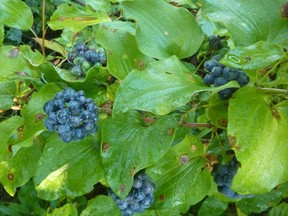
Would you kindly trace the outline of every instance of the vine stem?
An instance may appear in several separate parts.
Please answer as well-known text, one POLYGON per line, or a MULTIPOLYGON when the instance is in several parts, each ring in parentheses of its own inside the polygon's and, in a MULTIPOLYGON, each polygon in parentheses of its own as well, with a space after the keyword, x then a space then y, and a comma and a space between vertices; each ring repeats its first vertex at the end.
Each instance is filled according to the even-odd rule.
POLYGON ((45 59, 45 39, 46 31, 46 27, 45 23, 46 23, 45 17, 46 7, 46 0, 43 0, 42 3, 42 43, 41 45, 43 58, 45 59))
POLYGON ((287 94, 288 96, 288 90, 286 89, 281 89, 271 88, 257 87, 257 91, 258 90, 264 93, 277 94, 287 94))

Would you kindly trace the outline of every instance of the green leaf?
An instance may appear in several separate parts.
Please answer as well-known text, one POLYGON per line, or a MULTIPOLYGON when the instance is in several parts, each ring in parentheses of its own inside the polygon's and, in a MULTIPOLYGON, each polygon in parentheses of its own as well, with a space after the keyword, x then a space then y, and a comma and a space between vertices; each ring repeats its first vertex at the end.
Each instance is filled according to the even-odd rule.
POLYGON ((9 140, 12 144, 16 144, 20 146, 29 146, 33 145, 34 140, 39 134, 41 132, 46 129, 43 123, 46 114, 45 114, 43 110, 44 105, 48 100, 52 99, 57 92, 61 90, 61 88, 55 84, 51 83, 43 86, 38 92, 33 94, 28 104, 29 105, 24 105, 21 111, 22 117, 23 115, 24 123, 23 127, 15 133, 13 137, 9 140))
POLYGON ((63 206, 59 208, 54 209, 52 213, 51 214, 47 214, 47 216, 65 216, 63 215, 68 216, 78 216, 77 208, 75 207, 76 206, 70 203, 68 203, 63 206))
POLYGON ((0 6, 0 23, 3 23, 8 26, 24 30, 27 30, 31 28, 33 23, 33 15, 31 10, 23 1, 19 0, 2 0, 0 6))
POLYGON ((5 161, 0 161, 0 181, 9 195, 13 196, 16 192, 16 188, 21 186, 28 182, 28 181, 35 173, 38 161, 42 152, 42 147, 39 142, 35 142, 33 146, 29 147, 12 148, 13 156, 12 158, 5 161))
POLYGON ((273 44, 270 42, 264 41, 260 41, 256 43, 247 47, 236 47, 235 49, 231 50, 225 55, 223 59, 221 59, 221 63, 234 68, 239 68, 249 70, 253 70, 265 68, 271 65, 283 57, 285 53, 284 54, 283 48, 282 46, 273 44))
POLYGON ((152 62, 143 70, 139 71, 136 70, 130 73, 123 81, 118 89, 114 106, 114 112, 118 113, 125 112, 132 109, 147 111, 160 115, 164 115, 170 112, 176 108, 184 105, 189 102, 193 94, 200 91, 208 88, 209 87, 197 84, 193 74, 180 62, 176 56, 162 61, 152 62))
POLYGON ((228 115, 227 108, 229 104, 229 101, 225 100, 220 100, 218 94, 215 94, 209 98, 207 109, 205 109, 208 120, 211 121, 212 124, 218 128, 220 128, 224 129, 227 127, 228 119, 228 115))
POLYGON ((39 51, 35 50, 33 51, 29 45, 23 45, 19 47, 19 54, 23 56, 31 65, 35 66, 39 66, 43 61, 43 57, 41 53, 39 51))
POLYGON ((186 135, 185 139, 177 145, 172 147, 166 155, 159 161, 151 167, 148 168, 146 172, 151 176, 157 187, 155 194, 155 201, 151 208, 154 209, 161 209, 182 208, 187 209, 191 205, 197 203, 205 197, 210 191, 213 179, 212 178, 209 171, 205 167, 205 162, 203 145, 197 136, 190 135, 186 135))
MULTIPOLYGON (((5 81, 15 79, 24 80, 26 79, 31 81, 32 80, 36 80, 35 77, 37 77, 38 73, 37 74, 37 69, 35 68, 30 64, 28 59, 29 57, 23 54, 23 56, 21 50, 22 50, 22 46, 18 47, 8 46, 3 46, 1 47, 0 48, 0 71, 1 75, 0 77, 0 81, 5 81)), ((27 50, 28 45, 24 45, 23 50, 27 50)))
POLYGON ((148 209, 146 210, 142 213, 136 213, 135 216, 165 216, 170 215, 168 216, 173 215, 174 216, 182 215, 178 209, 176 208, 174 209, 162 209, 152 210, 148 209))
POLYGON ((46 210, 42 208, 41 205, 42 200, 39 199, 36 192, 35 187, 32 181, 30 181, 22 187, 20 189, 17 197, 19 200, 22 206, 24 206, 32 211, 37 215, 44 215, 45 211, 46 210))
POLYGON ((65 70, 58 68, 51 63, 46 63, 41 65, 40 64, 40 68, 42 73, 42 78, 48 83, 64 83, 73 88, 76 90, 83 90, 85 93, 86 97, 89 97, 95 99, 96 101, 100 100, 100 104, 104 102, 99 97, 104 94, 105 97, 106 90, 103 86, 103 81, 109 75, 107 68, 94 66, 95 67, 90 68, 87 74, 86 78, 80 79, 76 79, 76 78, 72 76, 71 71, 65 70))
POLYGON ((4 161, 8 160, 12 157, 12 153, 10 148, 9 150, 9 145, 8 141, 11 134, 14 130, 18 128, 23 124, 23 120, 21 117, 17 116, 13 116, 2 122, 0 124, 0 135, 1 139, 0 146, 0 161, 4 161))
MULTIPOLYGON (((68 53, 66 49, 63 46, 56 42, 48 40, 44 40, 45 43, 44 44, 45 47, 52 50, 57 52, 61 54, 62 56, 66 57, 68 53)), ((41 47, 43 42, 42 38, 33 38, 41 47)))
POLYGON ((16 88, 16 83, 12 81, 13 82, 1 82, 0 85, 0 109, 2 110, 6 110, 10 109, 13 104, 14 94, 15 94, 17 89, 16 88))
POLYGON ((237 159, 240 161, 241 165, 233 180, 232 189, 242 194, 256 194, 268 192, 277 185, 286 181, 288 177, 288 162, 287 158, 288 150, 287 142, 288 138, 287 127, 288 129, 288 102, 284 101, 270 108, 270 100, 269 96, 259 92, 253 87, 246 86, 238 90, 230 100, 228 112, 228 132, 230 144, 235 151, 237 159), (242 108, 246 104, 245 109, 242 108))
POLYGON ((111 19, 104 12, 100 11, 96 12, 85 7, 86 11, 80 9, 73 5, 69 5, 65 3, 57 7, 56 11, 55 11, 51 17, 49 22, 48 23, 49 27, 53 30, 57 30, 61 29, 68 28, 76 32, 79 31, 84 28, 84 27, 94 25, 103 22, 109 21, 111 19))
POLYGON ((204 37, 201 29, 195 20, 195 17, 187 10, 181 7, 178 8, 171 5, 162 0, 155 1, 155 0, 135 0, 131 2, 124 2, 119 6, 123 9, 125 17, 137 20, 136 38, 139 48, 146 55, 160 59, 164 59, 175 55, 179 57, 180 59, 188 57, 196 53, 202 44, 204 37))
POLYGON ((237 207, 241 209, 242 212, 248 215, 250 215, 253 213, 260 213, 267 210, 272 206, 274 206, 278 204, 281 201, 282 197, 282 193, 280 192, 275 191, 271 191, 268 193, 259 195, 255 195, 251 198, 246 198, 241 200, 237 203, 237 207))
POLYGON ((90 6, 96 11, 98 11, 98 10, 106 12, 110 7, 110 5, 109 1, 105 0, 93 0, 95 1, 87 0, 83 0, 86 4, 90 6))
POLYGON ((0 24, 0 46, 4 45, 3 44, 5 33, 4 25, 1 23, 0 24))
POLYGON ((119 209, 116 205, 114 201, 110 197, 102 195, 100 195, 90 200, 89 201, 86 209, 83 210, 80 216, 89 216, 94 215, 109 216, 113 215, 114 216, 120 216, 121 214, 119 209))
POLYGON ((3 213, 0 215, 17 216, 29 215, 32 213, 27 208, 17 203, 9 203, 8 205, 2 204, 0 204, 0 213, 3 213))
POLYGON ((269 211, 268 216, 283 216, 288 215, 288 204, 284 202, 282 203, 277 206, 273 208, 269 211))
POLYGON ((257 1, 235 0, 225 0, 219 1, 209 0, 205 0, 201 12, 202 16, 207 16, 211 20, 225 25, 232 38, 235 45, 238 46, 248 46, 260 41, 270 41, 276 44, 287 46, 288 29, 288 22, 281 17, 280 9, 287 0, 277 0, 273 1, 265 0, 260 3, 257 1))
POLYGON ((226 202, 224 202, 219 199, 215 197, 207 197, 204 201, 199 209, 198 214, 198 216, 208 216, 206 215, 213 216, 218 216, 222 215, 222 214, 228 207, 228 203, 226 202))
POLYGON ((151 59, 140 52, 136 42, 135 36, 133 35, 135 31, 134 27, 131 23, 125 22, 116 21, 112 22, 108 22, 101 24, 96 28, 95 35, 97 42, 101 44, 107 51, 107 65, 109 70, 112 75, 121 80, 125 78, 133 69, 142 69, 151 59))
POLYGON ((106 174, 106 178, 112 190, 120 197, 126 197, 132 186, 133 182, 133 177, 136 172, 154 163, 158 160, 169 150, 174 138, 174 132, 177 125, 177 121, 173 117, 167 116, 157 119, 151 125, 147 125, 139 113, 137 111, 117 116, 114 118, 110 118, 103 121, 102 130, 102 159, 106 174))
POLYGON ((46 200, 54 200, 65 196, 74 197, 80 196, 93 190, 93 185, 95 184, 104 178, 104 174, 100 154, 100 143, 93 137, 89 137, 79 142, 64 143, 56 134, 51 135, 45 144, 45 148, 43 154, 40 159, 34 181, 39 197, 46 200))

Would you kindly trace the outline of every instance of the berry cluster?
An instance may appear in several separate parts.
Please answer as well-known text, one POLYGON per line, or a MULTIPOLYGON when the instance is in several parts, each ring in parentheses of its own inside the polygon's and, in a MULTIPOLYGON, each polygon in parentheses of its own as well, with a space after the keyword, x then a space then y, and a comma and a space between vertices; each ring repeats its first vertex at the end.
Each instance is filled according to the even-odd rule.
POLYGON ((122 216, 129 216, 134 214, 135 213, 141 213, 151 206, 154 201, 154 194, 153 194, 156 188, 155 184, 151 181, 150 177, 144 173, 140 173, 136 174, 134 178, 134 182, 131 190, 125 200, 123 200, 118 197, 110 190, 109 189, 108 193, 112 198, 115 202, 119 209, 121 210, 122 216))
POLYGON ((97 113, 98 109, 91 98, 86 98, 83 91, 77 91, 69 87, 57 93, 53 99, 45 103, 44 108, 44 112, 48 115, 44 122, 47 129, 51 131, 56 131, 62 140, 67 143, 73 140, 82 140, 90 134, 96 133, 98 129, 97 125, 98 117, 97 113))
POLYGON ((219 36, 220 35, 211 35, 209 38, 209 42, 213 49, 218 50, 222 48, 227 46, 227 42, 224 38, 219 36))
POLYGON ((224 194, 228 197, 230 198, 234 198, 239 199, 245 197, 241 195, 230 189, 231 185, 232 185, 232 181, 234 177, 237 172, 239 165, 240 165, 234 157, 229 163, 228 165, 219 165, 216 170, 215 169, 212 173, 214 177, 214 181, 216 182, 217 186, 219 192, 224 194))
POLYGON ((94 45, 88 46, 82 43, 78 43, 73 47, 71 52, 68 53, 68 57, 67 57, 69 64, 70 62, 73 66, 71 71, 73 76, 78 77, 83 77, 85 76, 87 71, 93 66, 98 66, 105 65, 106 63, 106 57, 105 50, 101 47, 94 45))
MULTIPOLYGON (((204 76, 204 83, 207 85, 212 85, 212 84, 216 87, 221 86, 233 80, 237 81, 240 86, 241 87, 248 84, 250 80, 249 76, 244 72, 242 70, 238 69, 230 68, 218 62, 221 58, 221 56, 219 55, 215 55, 212 59, 205 62, 204 65, 205 69, 210 72, 204 76)), ((232 95, 237 89, 238 88, 228 88, 218 92, 218 95, 220 99, 224 100, 229 99, 232 95)))

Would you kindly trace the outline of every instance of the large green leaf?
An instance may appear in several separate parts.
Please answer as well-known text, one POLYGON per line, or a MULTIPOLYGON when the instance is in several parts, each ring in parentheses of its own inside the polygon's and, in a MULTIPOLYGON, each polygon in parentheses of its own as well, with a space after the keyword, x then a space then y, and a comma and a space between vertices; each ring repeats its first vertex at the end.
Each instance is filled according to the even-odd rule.
POLYGON ((288 215, 288 204, 284 202, 279 205, 273 208, 269 211, 268 216, 283 216, 288 215))
POLYGON ((132 112, 120 115, 113 118, 106 119, 103 123, 102 128, 102 157, 103 163, 106 173, 106 178, 113 191, 120 197, 125 197, 131 189, 133 182, 133 177, 136 172, 154 163, 158 160, 169 150, 174 138, 174 132, 178 122, 173 118, 169 116, 162 117, 158 119, 150 125, 145 124, 142 116, 137 112, 132 111, 132 112))
POLYGON ((31 28, 33 23, 33 15, 31 10, 23 1, 19 0, 2 0, 0 6, 0 23, 3 23, 8 26, 24 30, 27 30, 31 28))
POLYGON ((78 214, 77 209, 75 205, 70 203, 68 203, 63 206, 59 208, 54 209, 52 213, 51 214, 47 214, 47 216, 65 216, 63 215, 68 216, 78 216, 78 214))
POLYGON ((222 215, 224 211, 228 208, 228 203, 221 200, 215 197, 207 197, 204 201, 199 209, 198 214, 198 216, 208 216, 206 215, 213 216, 218 216, 222 215))
POLYGON ((28 104, 29 105, 24 105, 21 111, 21 115, 23 116, 24 122, 23 127, 14 134, 9 141, 13 144, 16 144, 22 146, 29 146, 33 145, 33 142, 37 135, 45 129, 45 127, 43 123, 45 116, 43 109, 44 105, 48 100, 52 99, 57 92, 61 90, 61 88, 55 84, 52 83, 45 85, 41 88, 39 92, 33 94, 28 104))
POLYGON ((187 10, 181 7, 179 8, 173 6, 161 0, 135 0, 121 3, 121 7, 124 11, 126 17, 135 19, 137 22, 136 39, 140 50, 146 55, 160 59, 164 59, 176 55, 181 59, 193 55, 200 47, 204 38, 202 31, 200 27, 195 20, 195 17, 187 10))
POLYGON ((272 191, 269 192, 265 194, 254 195, 252 198, 246 198, 241 200, 237 203, 237 207, 244 213, 247 215, 251 215, 251 213, 260 213, 269 209, 272 205, 274 206, 278 204, 281 201, 282 197, 282 193, 277 191, 272 190, 272 191))
POLYGON ((238 68, 250 70, 253 70, 265 68, 271 65, 284 56, 283 46, 278 45, 270 43, 272 42, 262 41, 257 42, 257 43, 247 47, 237 47, 234 49, 228 52, 220 62, 224 64, 234 68, 238 68))
POLYGON ((155 183, 157 187, 155 194, 155 200, 152 209, 172 209, 176 207, 185 209, 203 199, 211 190, 212 180, 210 173, 205 167, 205 162, 203 145, 197 136, 187 135, 183 141, 170 149, 168 153, 159 161, 151 167, 147 168, 147 172, 155 183))
POLYGON ((107 68, 99 67, 95 66, 89 69, 85 78, 81 79, 77 79, 71 75, 71 71, 67 70, 63 70, 54 66, 52 63, 46 63, 41 65, 40 64, 40 68, 42 73, 42 77, 46 82, 51 83, 64 83, 76 90, 82 90, 85 92, 85 96, 92 98, 103 103, 101 100, 101 96, 106 93, 106 89, 102 86, 106 84, 106 78, 109 74, 107 68))
POLYGON ((5 33, 4 25, 1 23, 0 24, 0 46, 4 45, 3 44, 5 33))
POLYGON ((65 3, 57 7, 57 9, 52 15, 48 24, 51 29, 56 30, 67 28, 68 28, 74 31, 79 31, 85 27, 88 26, 97 24, 103 22, 109 21, 111 19, 104 12, 100 11, 94 12, 96 11, 90 10, 88 9, 90 8, 85 8, 85 11, 80 9, 73 5, 69 5, 65 3))
POLYGON ((79 142, 65 143, 55 134, 48 138, 48 142, 46 142, 44 152, 40 159, 34 181, 39 197, 46 200, 54 200, 65 196, 74 197, 80 196, 93 190, 93 185, 95 184, 104 178, 104 174, 100 154, 100 142, 93 137, 89 137, 79 142))
POLYGON ((6 110, 10 109, 13 104, 14 95, 15 95, 17 89, 16 88, 16 83, 13 81, 9 82, 1 82, 0 85, 0 109, 5 110, 6 110))
POLYGON ((38 74, 37 72, 37 68, 34 67, 33 64, 37 65, 39 63, 41 54, 37 51, 32 51, 30 46, 26 45, 24 45, 19 47, 9 46, 1 46, 0 49, 0 71, 1 75, 0 77, 0 81, 5 81, 15 79, 21 80, 25 80, 26 79, 30 81, 33 80, 37 80, 36 78, 38 74))
POLYGON ((237 158, 241 162, 241 167, 238 171, 233 180, 232 189, 240 193, 247 194, 255 194, 267 192, 279 184, 287 181, 288 177, 288 159, 287 161, 288 147, 287 143, 288 137, 288 102, 285 101, 270 108, 270 100, 269 96, 259 92, 253 87, 246 86, 238 90, 230 100, 228 112, 228 132, 230 144, 235 151, 237 158))
POLYGON ((162 61, 152 62, 143 70, 139 71, 136 70, 130 73, 121 83, 116 95, 116 99, 114 105, 114 112, 125 112, 132 109, 137 109, 151 112, 160 115, 164 115, 176 108, 186 104, 191 98, 193 94, 200 91, 208 88, 209 87, 198 84, 192 74, 179 60, 176 56, 162 61))
POLYGON ((101 195, 100 195, 95 198, 90 200, 89 201, 87 207, 87 208, 83 210, 80 216, 89 216, 93 215, 110 216, 120 216, 121 214, 119 209, 116 205, 112 198, 107 196, 101 195))
POLYGON ((13 156, 12 158, 5 161, 0 161, 0 182, 4 187, 7 192, 12 196, 16 193, 16 188, 21 186, 28 182, 29 179, 35 174, 38 161, 41 155, 42 151, 42 147, 40 142, 35 142, 33 146, 29 147, 12 148, 12 152, 13 156))
POLYGON ((121 80, 125 78, 133 69, 141 69, 146 66, 148 61, 151 61, 151 59, 140 52, 136 43, 135 37, 134 35, 135 31, 134 27, 131 23, 116 21, 114 22, 107 22, 99 25, 95 31, 95 35, 98 43, 107 49, 107 58, 108 56, 107 65, 109 70, 112 75, 121 80))
POLYGON ((17 116, 13 116, 2 122, 0 124, 0 135, 1 139, 0 146, 0 161, 7 160, 12 157, 12 152, 10 148, 9 150, 9 145, 8 141, 11 134, 14 130, 18 128, 23 124, 23 120, 21 117, 17 116))
POLYGON ((26 207, 31 210, 31 212, 32 214, 32 210, 36 215, 44 215, 45 213, 45 207, 41 206, 42 202, 37 196, 36 190, 32 180, 30 180, 30 181, 23 186, 22 186, 18 192, 17 197, 21 204, 21 205, 26 207))
POLYGON ((98 11, 99 10, 106 12, 110 7, 110 5, 109 1, 105 0, 83 0, 87 5, 91 6, 94 10, 98 11))
POLYGON ((287 0, 276 0, 272 1, 268 0, 257 1, 237 0, 223 0, 219 1, 211 0, 205 0, 202 9, 202 15, 207 17, 213 21, 224 24, 227 28, 236 46, 248 46, 260 41, 269 41, 287 46, 288 45, 287 41, 288 33, 287 29, 288 25, 287 21, 281 17, 280 9, 287 0))

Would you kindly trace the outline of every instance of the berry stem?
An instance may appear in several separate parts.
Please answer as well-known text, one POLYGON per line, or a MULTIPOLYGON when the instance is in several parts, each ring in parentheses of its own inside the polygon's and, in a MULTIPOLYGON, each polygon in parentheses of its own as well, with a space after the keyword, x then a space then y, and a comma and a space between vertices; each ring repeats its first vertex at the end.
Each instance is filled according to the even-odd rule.
POLYGON ((272 94, 284 94, 288 95, 288 90, 286 89, 269 88, 260 87, 257 87, 257 90, 263 92, 263 93, 272 94))
POLYGON ((274 65, 273 66, 270 70, 269 68, 269 71, 266 73, 265 74, 257 83, 258 87, 262 81, 263 82, 271 73, 273 73, 278 67, 278 66, 286 62, 288 58, 287 54, 288 52, 286 52, 286 54, 274 65))
POLYGON ((198 128, 201 127, 210 128, 213 126, 209 123, 193 123, 185 122, 187 123, 182 123, 181 126, 183 127, 187 127, 198 128))
POLYGON ((46 19, 45 21, 46 5, 46 0, 43 0, 42 3, 42 42, 41 46, 42 50, 43 59, 45 59, 45 41, 46 29, 45 25, 46 19))

